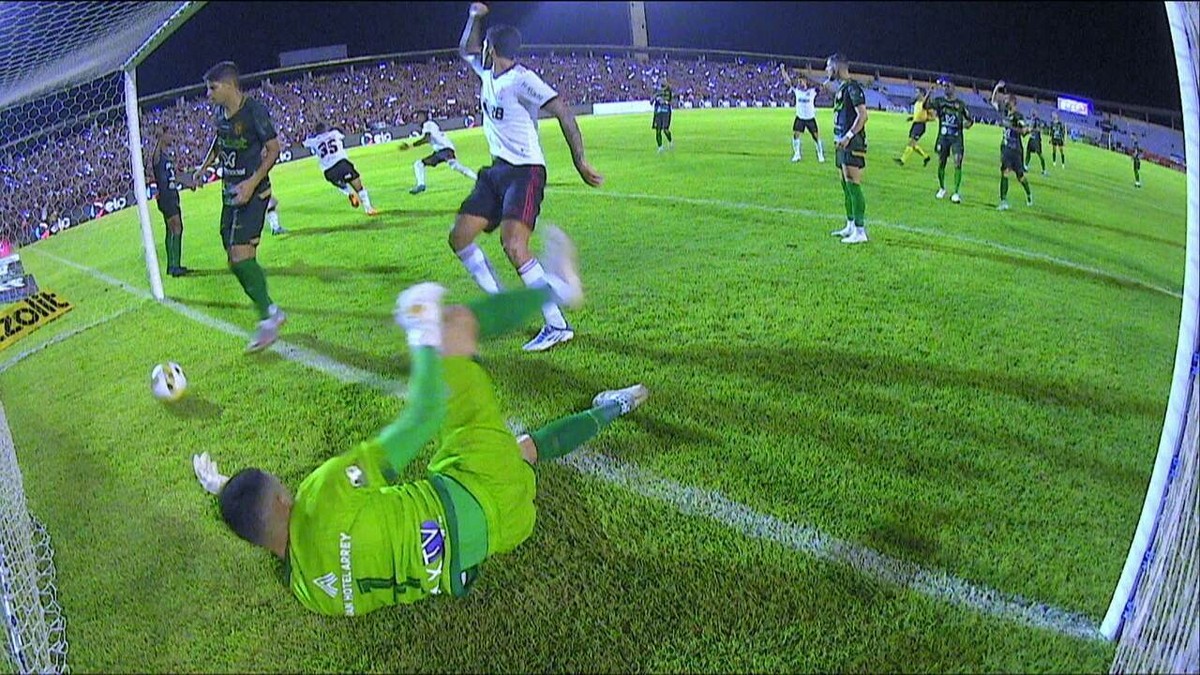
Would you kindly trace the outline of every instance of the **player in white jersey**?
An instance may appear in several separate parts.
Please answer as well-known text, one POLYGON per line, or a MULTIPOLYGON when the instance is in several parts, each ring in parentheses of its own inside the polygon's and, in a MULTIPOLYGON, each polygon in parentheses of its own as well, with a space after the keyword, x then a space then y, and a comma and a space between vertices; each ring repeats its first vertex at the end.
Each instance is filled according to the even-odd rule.
POLYGON ((796 106, 796 115, 793 125, 793 137, 792 144, 794 153, 791 162, 798 162, 802 159, 801 144, 802 133, 807 130, 810 134, 816 146, 818 162, 824 163, 823 145, 819 135, 819 131, 815 117, 815 100, 819 90, 806 76, 801 75, 794 85, 786 66, 780 64, 780 71, 785 83, 795 96, 796 106))
POLYGON ((326 180, 348 197, 352 207, 357 209, 361 203, 367 215, 375 216, 379 213, 372 207, 368 193, 362 183, 360 175, 346 153, 343 134, 336 128, 330 129, 323 123, 318 123, 314 130, 314 134, 303 141, 302 145, 318 158, 319 165, 326 180))
MULTIPOLYGON (((410 190, 410 194, 419 194, 426 190, 425 177, 425 167, 435 167, 444 162, 451 168, 472 180, 478 179, 476 173, 457 160, 455 147, 436 122, 431 119, 428 113, 422 111, 417 113, 417 122, 421 124, 420 137, 413 143, 411 147, 419 146, 426 143, 430 144, 434 152, 427 156, 414 162, 413 168, 416 179, 416 186, 410 190)), ((399 147, 403 151, 410 147, 408 143, 402 142, 399 147)))
MULTIPOLYGON (((574 166, 585 183, 598 188, 604 178, 587 163, 580 131, 569 106, 536 74, 513 61, 521 45, 521 36, 515 27, 496 25, 487 30, 486 39, 481 40, 480 18, 488 12, 487 6, 477 2, 471 5, 459 48, 460 55, 482 80, 481 93, 484 132, 493 160, 491 165, 481 170, 471 195, 461 204, 449 237, 451 247, 480 286, 487 292, 498 293, 500 286, 491 265, 475 241, 479 234, 500 228, 503 249, 527 287, 544 287, 560 276, 563 270, 546 270, 529 251, 529 239, 536 224, 546 180, 545 161, 538 136, 537 116, 544 109, 557 118, 571 153, 574 166)), ((523 349, 527 351, 541 351, 573 338, 574 333, 558 306, 552 302, 543 306, 545 325, 523 349)))

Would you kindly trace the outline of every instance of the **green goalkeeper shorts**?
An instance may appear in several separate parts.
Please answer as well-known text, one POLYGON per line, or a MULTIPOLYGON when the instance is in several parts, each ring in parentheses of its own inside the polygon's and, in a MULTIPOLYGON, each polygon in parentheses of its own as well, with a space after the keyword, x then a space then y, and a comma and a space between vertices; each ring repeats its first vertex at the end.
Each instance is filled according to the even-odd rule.
POLYGON ((489 377, 479 363, 464 355, 443 358, 444 378, 449 389, 448 411, 438 439, 438 448, 429 465, 429 472, 449 476, 466 488, 477 500, 487 518, 488 556, 511 551, 531 535, 537 514, 534 502, 536 483, 533 469, 524 459, 512 432, 505 423, 489 377))

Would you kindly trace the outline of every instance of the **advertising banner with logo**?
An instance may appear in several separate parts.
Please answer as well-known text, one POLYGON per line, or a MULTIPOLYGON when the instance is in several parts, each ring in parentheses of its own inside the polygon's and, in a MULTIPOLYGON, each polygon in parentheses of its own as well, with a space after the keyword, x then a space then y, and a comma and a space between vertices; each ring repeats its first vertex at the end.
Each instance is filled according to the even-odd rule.
POLYGON ((21 301, 0 311, 0 351, 5 349, 44 325, 56 319, 72 309, 73 305, 53 292, 42 291, 25 298, 21 301))

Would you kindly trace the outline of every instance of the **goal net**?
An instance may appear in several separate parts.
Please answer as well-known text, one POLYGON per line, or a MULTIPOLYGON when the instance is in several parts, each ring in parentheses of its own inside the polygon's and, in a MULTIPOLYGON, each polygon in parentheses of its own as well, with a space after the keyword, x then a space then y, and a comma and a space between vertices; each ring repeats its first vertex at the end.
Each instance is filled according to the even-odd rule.
POLYGON ((1188 207, 1184 294, 1173 384, 1157 457, 1143 509, 1123 573, 1101 628, 1106 636, 1119 640, 1111 670, 1115 673, 1200 673, 1200 512, 1198 508, 1198 440, 1200 395, 1197 317, 1200 312, 1200 111, 1197 100, 1200 78, 1198 71, 1200 39, 1198 7, 1196 2, 1166 2, 1178 70, 1185 132, 1188 207))
MULTIPOLYGON (((191 2, 50 2, 0 2, 0 257, 7 269, 20 248, 80 223, 126 207, 138 208, 149 287, 157 298, 163 297, 149 218, 135 67, 203 4, 191 2)), ((29 512, 15 446, 0 404, 0 610, 5 632, 0 669, 21 672, 63 672, 66 668, 67 646, 64 617, 56 600, 53 555, 47 530, 29 512)))

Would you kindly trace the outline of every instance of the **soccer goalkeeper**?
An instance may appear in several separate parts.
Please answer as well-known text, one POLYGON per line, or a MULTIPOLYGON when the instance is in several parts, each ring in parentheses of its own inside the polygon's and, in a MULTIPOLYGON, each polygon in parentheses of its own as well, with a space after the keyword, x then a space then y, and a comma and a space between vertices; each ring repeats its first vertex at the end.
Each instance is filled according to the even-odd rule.
POLYGON ((441 307, 442 286, 426 282, 407 289, 397 299, 396 320, 405 329, 412 356, 409 400, 401 415, 376 438, 322 464, 301 483, 294 499, 277 477, 253 467, 226 478, 206 453, 192 458, 200 485, 219 498, 222 518, 237 535, 276 554, 285 561, 290 587, 305 608, 321 614, 355 616, 398 603, 411 603, 430 595, 465 595, 484 559, 513 550, 531 534, 536 516, 534 462, 563 456, 589 440, 616 418, 637 408, 649 394, 643 385, 598 394, 590 410, 559 420, 515 440, 505 423, 487 375, 477 361, 477 340, 520 328, 550 300, 576 306, 583 300, 571 242, 558 230, 546 226, 548 288, 529 288, 486 296, 466 306, 441 307), (435 435, 438 447, 422 480, 395 485, 395 477, 435 435))

